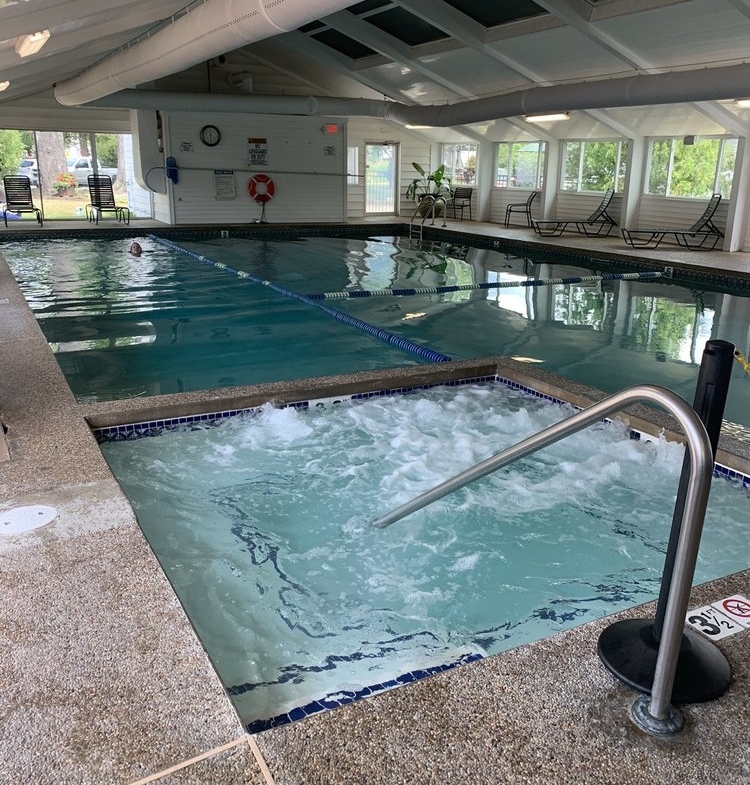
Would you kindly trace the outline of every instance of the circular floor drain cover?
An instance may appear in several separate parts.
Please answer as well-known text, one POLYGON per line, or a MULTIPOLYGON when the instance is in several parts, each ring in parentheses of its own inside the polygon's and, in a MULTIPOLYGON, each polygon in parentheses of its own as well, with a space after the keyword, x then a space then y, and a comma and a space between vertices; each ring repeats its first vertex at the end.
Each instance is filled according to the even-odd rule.
POLYGON ((0 534, 14 534, 29 531, 46 525, 53 521, 57 514, 57 510, 52 507, 41 505, 30 505, 16 508, 0 513, 0 534))

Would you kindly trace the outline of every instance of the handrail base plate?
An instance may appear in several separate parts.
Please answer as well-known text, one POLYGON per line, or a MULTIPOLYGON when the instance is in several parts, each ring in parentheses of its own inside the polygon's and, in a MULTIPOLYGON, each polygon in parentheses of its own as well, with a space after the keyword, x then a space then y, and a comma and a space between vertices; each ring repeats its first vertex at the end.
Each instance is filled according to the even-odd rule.
MULTIPOLYGON (((659 646, 653 634, 654 619, 626 619, 612 624, 603 630, 598 639, 597 650, 602 663, 616 678, 638 692, 651 694, 659 646)), ((671 701, 677 704, 706 702, 716 699, 725 693, 731 683, 731 668, 724 655, 711 641, 694 631, 685 628, 677 662, 671 701)))

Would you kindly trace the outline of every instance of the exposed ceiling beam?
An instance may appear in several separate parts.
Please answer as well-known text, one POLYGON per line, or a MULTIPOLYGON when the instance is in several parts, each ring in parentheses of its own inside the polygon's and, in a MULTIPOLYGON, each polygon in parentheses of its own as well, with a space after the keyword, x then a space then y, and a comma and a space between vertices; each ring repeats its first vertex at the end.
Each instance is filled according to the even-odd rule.
POLYGON ((750 133, 750 126, 719 103, 717 102, 707 101, 705 102, 696 102, 692 104, 697 110, 724 128, 727 132, 735 134, 739 136, 748 136, 750 133))
POLYGON ((350 58, 312 39, 308 36, 298 32, 290 32, 273 39, 273 46, 278 43, 291 47, 300 53, 325 67, 343 69, 359 83, 374 91, 379 95, 394 100, 402 100, 405 96, 400 95, 392 86, 371 77, 370 75, 356 69, 354 61, 350 58))
POLYGON ((58 64, 62 64, 67 74, 73 69, 66 66, 66 59, 74 59, 80 62, 82 52, 86 52, 90 59, 80 67, 84 68, 124 43, 125 39, 109 25, 99 30, 93 38, 81 29, 60 37, 48 48, 42 49, 43 55, 28 63, 19 59, 14 50, 0 52, 0 72, 6 78, 12 79, 16 73, 26 73, 37 70, 47 78, 47 86, 49 86, 49 74, 53 72, 58 80, 64 76, 57 70, 58 64))
POLYGON ((343 11, 325 17, 322 21, 334 29, 386 56, 395 62, 404 66, 449 90, 456 96, 464 98, 475 98, 475 94, 423 65, 412 57, 412 49, 396 38, 379 30, 372 25, 359 19, 349 12, 343 11))
POLYGON ((632 127, 624 124, 612 118, 608 111, 604 109, 591 109, 586 111, 592 117, 613 130, 620 135, 627 138, 634 138, 639 136, 632 127))
POLYGON ((633 68, 640 70, 650 68, 638 55, 611 36, 607 34, 588 21, 592 7, 583 0, 534 0, 537 4, 592 41, 633 68))
POLYGON ((20 59, 12 48, 0 55, 0 72, 6 78, 12 80, 19 71, 26 72, 36 67, 45 77, 44 88, 49 87, 48 73, 53 72, 57 81, 73 75, 149 30, 159 18, 154 16, 153 3, 139 2, 129 6, 126 27, 120 15, 94 15, 92 24, 80 27, 75 27, 68 32, 54 34, 38 55, 28 62, 20 59), (66 57, 73 57, 78 64, 75 68, 68 67, 61 59, 66 57), (89 56, 89 62, 82 62, 80 55, 85 51, 89 56), (59 71, 57 63, 62 63, 63 68, 59 71))
POLYGON ((726 0, 729 4, 738 10, 746 16, 750 17, 750 0, 726 0))
MULTIPOLYGON (((400 4, 419 17, 438 26, 451 31, 451 35, 466 46, 485 55, 501 63, 533 84, 549 86, 554 83, 543 75, 505 55, 484 43, 482 37, 485 32, 485 28, 446 4, 432 0, 400 0, 400 4)), ((587 110, 587 113, 615 130, 623 136, 632 136, 632 130, 629 134, 602 111, 587 110)), ((529 130, 525 122, 517 126, 525 131, 529 130)))
POLYGON ((78 19, 90 17, 96 12, 114 10, 123 5, 116 0, 103 0, 94 7, 89 0, 74 0, 58 2, 54 0, 39 0, 33 3, 23 2, 0 6, 0 29, 3 40, 8 40, 40 30, 47 29, 78 19))
MULTIPOLYGON (((370 88, 351 75, 351 64, 344 69, 339 62, 323 62, 318 59, 314 60, 300 52, 300 47, 286 45, 287 36, 281 36, 270 39, 256 43, 252 48, 236 50, 229 63, 241 67, 244 60, 250 65, 257 63, 312 88, 315 93, 328 96, 345 95, 353 97, 383 97, 383 91, 370 88)), ((296 42, 302 39, 309 43, 309 39, 298 33, 290 33, 296 42)))
POLYGON ((122 0, 98 0, 94 5, 88 0, 36 0, 32 3, 22 2, 0 7, 0 33, 5 41, 43 29, 51 29, 61 25, 69 26, 72 20, 91 20, 85 27, 87 32, 92 29, 90 24, 97 25, 109 20, 119 31, 145 24, 152 26, 168 18, 187 4, 183 1, 177 0, 155 3, 149 0, 138 3, 128 3, 127 14, 123 13, 122 0), (138 17, 139 21, 135 22, 134 17, 138 17), (97 17, 103 21, 97 22, 97 17))
POLYGON ((402 6, 418 17, 445 30, 449 30, 453 38, 473 50, 489 57, 533 82, 541 84, 551 84, 545 77, 487 44, 484 39, 486 28, 446 4, 432 0, 399 0, 402 6))
MULTIPOLYGON (((303 50, 305 55, 310 57, 323 66, 328 65, 334 68, 346 67, 358 84, 363 85, 379 95, 398 101, 400 97, 396 95, 390 86, 380 81, 367 77, 363 77, 362 73, 353 69, 351 59, 320 43, 301 33, 293 32, 275 38, 271 41, 261 42, 261 46, 267 46, 267 62, 278 68, 271 53, 278 52, 279 44, 287 46, 298 53, 303 50)), ((455 130, 468 137, 481 142, 486 140, 470 127, 454 126, 455 130)), ((254 52, 258 45, 253 47, 254 52)))

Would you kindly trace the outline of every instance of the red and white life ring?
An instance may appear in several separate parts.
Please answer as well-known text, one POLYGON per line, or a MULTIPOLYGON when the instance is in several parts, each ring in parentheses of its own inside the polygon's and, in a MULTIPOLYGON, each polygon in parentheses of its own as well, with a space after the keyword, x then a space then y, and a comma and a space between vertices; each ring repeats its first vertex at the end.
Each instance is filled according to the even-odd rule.
POLYGON ((258 203, 263 204, 269 202, 273 197, 275 193, 275 185, 271 178, 267 175, 262 173, 252 176, 249 181, 248 188, 250 197, 258 203))

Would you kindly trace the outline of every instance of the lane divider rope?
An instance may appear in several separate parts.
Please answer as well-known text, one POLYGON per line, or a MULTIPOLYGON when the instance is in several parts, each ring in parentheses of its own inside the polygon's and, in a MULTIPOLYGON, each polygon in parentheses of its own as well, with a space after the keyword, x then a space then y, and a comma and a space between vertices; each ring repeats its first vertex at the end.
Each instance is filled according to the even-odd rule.
POLYGON ((202 262, 256 283, 266 286, 283 295, 315 307, 324 312, 338 321, 361 330, 386 343, 406 352, 413 354, 430 362, 442 362, 451 361, 450 357, 417 344, 404 338, 326 305, 305 295, 300 294, 267 280, 262 279, 200 254, 156 235, 149 235, 149 239, 158 244, 188 255, 202 262))
POLYGON ((432 287, 365 290, 355 290, 309 294, 305 296, 312 300, 329 299, 352 299, 372 297, 399 296, 408 296, 424 294, 437 294, 461 291, 482 290, 498 288, 531 287, 560 284, 569 284, 618 280, 627 280, 650 279, 662 277, 663 273, 659 271, 650 271, 635 273, 612 273, 590 276, 580 276, 560 278, 536 279, 521 281, 509 281, 454 285, 432 287))

